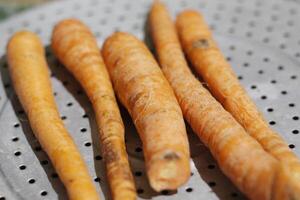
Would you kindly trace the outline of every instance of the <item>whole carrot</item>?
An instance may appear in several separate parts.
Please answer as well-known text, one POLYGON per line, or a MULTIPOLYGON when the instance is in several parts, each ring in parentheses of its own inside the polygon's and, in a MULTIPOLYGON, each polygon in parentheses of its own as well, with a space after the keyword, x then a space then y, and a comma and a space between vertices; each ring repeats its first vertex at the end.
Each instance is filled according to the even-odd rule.
POLYGON ((263 149, 259 143, 249 136, 241 126, 211 95, 193 75, 188 66, 181 49, 174 25, 164 5, 156 1, 153 5, 149 15, 149 19, 151 34, 162 70, 174 90, 179 103, 183 112, 185 118, 199 137, 210 150, 224 173, 230 178, 235 185, 251 199, 259 200, 282 199, 280 200, 292 199, 300 193, 291 189, 286 174, 276 160, 263 149))
POLYGON ((99 198, 94 185, 82 158, 73 141, 69 134, 65 128, 58 112, 52 92, 48 69, 44 54, 44 49, 38 37, 32 32, 22 31, 15 34, 10 40, 7 47, 7 53, 10 73, 15 90, 22 105, 28 116, 30 124, 35 135, 42 147, 48 155, 52 162, 54 167, 67 190, 70 200, 98 200, 99 198))
POLYGON ((77 20, 73 19, 68 19, 60 22, 54 27, 52 38, 52 48, 59 59, 76 78, 84 88, 94 108, 101 142, 103 156, 106 163, 106 168, 113 199, 120 200, 127 200, 136 199, 136 192, 134 183, 127 156, 124 135, 124 127, 120 113, 109 77, 108 73, 102 59, 96 40, 88 28, 84 24, 77 20))
POLYGON ((148 177, 151 185, 154 190, 159 191, 167 189, 175 189, 187 181, 190 175, 189 155, 189 149, 185 126, 181 111, 173 92, 167 81, 164 77, 155 60, 152 55, 144 44, 132 35, 125 33, 118 32, 109 37, 105 42, 102 51, 104 59, 113 82, 115 90, 120 100, 129 112, 134 122, 142 141, 148 177))
POLYGON ((178 15, 176 22, 177 30, 184 50, 196 70, 208 84, 210 90, 213 94, 222 104, 246 130, 249 134, 259 142, 263 147, 267 151, 287 167, 291 173, 296 185, 300 186, 300 162, 296 155, 292 152, 284 141, 276 132, 271 129, 253 102, 247 94, 245 90, 240 84, 230 65, 225 59, 212 37, 211 31, 209 29, 202 16, 197 11, 185 11, 178 15))

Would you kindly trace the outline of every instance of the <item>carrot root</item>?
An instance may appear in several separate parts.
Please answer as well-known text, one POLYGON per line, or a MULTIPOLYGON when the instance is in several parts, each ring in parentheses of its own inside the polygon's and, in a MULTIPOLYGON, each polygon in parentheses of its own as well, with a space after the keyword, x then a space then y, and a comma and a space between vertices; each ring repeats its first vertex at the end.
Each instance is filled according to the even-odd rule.
POLYGON ((86 92, 93 106, 95 113, 99 132, 102 154, 106 164, 107 175, 113 199, 118 200, 131 200, 136 199, 136 190, 126 151, 124 135, 124 127, 109 76, 99 50, 96 40, 88 28, 80 21, 73 19, 68 19, 60 22, 54 27, 52 38, 52 48, 59 59, 76 78, 80 83, 86 92))
POLYGON ((185 118, 191 126, 194 131, 209 149, 218 163, 221 169, 232 181, 235 185, 251 199, 267 200, 274 199, 293 199, 292 197, 295 193, 288 179, 288 174, 279 162, 264 150, 258 142, 247 134, 243 128, 211 95, 193 75, 189 68, 182 51, 175 27, 164 5, 157 1, 153 5, 149 17, 150 29, 157 55, 163 71, 166 77, 173 89, 183 112, 185 118))
POLYGON ((143 143, 143 147, 148 177, 150 184, 154 190, 159 191, 167 189, 171 190, 177 188, 181 185, 186 182, 190 175, 189 156, 189 151, 187 138, 184 121, 183 122, 182 114, 172 90, 164 77, 152 55, 143 43, 129 34, 118 32, 109 37, 105 42, 103 48, 102 53, 114 86, 117 95, 122 103, 127 109, 132 117, 143 143))
POLYGON ((10 73, 15 90, 22 105, 28 116, 30 124, 34 134, 49 157, 60 178, 67 189, 68 195, 71 200, 98 200, 99 196, 89 174, 86 166, 72 139, 64 126, 57 109, 51 87, 49 73, 44 53, 44 49, 39 39, 34 33, 23 31, 15 34, 10 40, 7 47, 7 51, 10 73))
POLYGON ((299 159, 291 150, 281 137, 276 132, 271 129, 257 108, 255 104, 248 95, 245 90, 240 84, 231 67, 222 54, 216 43, 213 39, 212 34, 200 13, 191 10, 189 11, 185 11, 179 14, 176 21, 176 25, 180 40, 184 50, 192 64, 198 73, 204 79, 213 95, 233 116, 245 129, 246 131, 262 145, 264 149, 281 162, 290 174, 290 178, 299 192, 300 190, 300 163, 299 159))

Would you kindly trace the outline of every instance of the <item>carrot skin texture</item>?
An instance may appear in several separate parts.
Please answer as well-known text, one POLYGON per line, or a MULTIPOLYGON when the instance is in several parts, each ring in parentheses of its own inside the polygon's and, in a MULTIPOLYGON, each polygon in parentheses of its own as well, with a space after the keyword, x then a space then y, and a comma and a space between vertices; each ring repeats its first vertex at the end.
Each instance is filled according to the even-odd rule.
POLYGON ((99 50, 96 40, 88 28, 83 23, 78 20, 72 19, 68 19, 62 21, 55 26, 52 37, 52 48, 59 59, 76 78, 80 83, 86 92, 94 108, 99 131, 103 155, 106 165, 107 174, 113 199, 118 200, 131 200, 136 199, 136 190, 127 155, 124 136, 125 132, 123 123, 109 76, 99 50))
POLYGON ((222 54, 217 45, 213 39, 212 34, 200 13, 193 11, 185 11, 178 15, 176 22, 177 29, 182 46, 189 59, 198 73, 205 81, 208 85, 210 90, 218 101, 224 106, 245 129, 248 133, 260 143, 266 151, 273 155, 277 159, 290 171, 292 180, 295 182, 295 186, 300 190, 300 162, 296 155, 291 150, 282 138, 274 131, 270 127, 259 111, 255 104, 248 95, 245 90, 240 84, 233 70, 222 54))
POLYGON ((224 173, 230 178, 235 185, 251 199, 259 200, 282 199, 292 199, 291 189, 287 178, 287 174, 275 158, 265 151, 257 141, 247 134, 243 128, 211 95, 193 75, 189 68, 182 51, 175 27, 164 5, 156 1, 153 5, 149 17, 149 22, 151 35, 162 70, 173 89, 183 112, 185 118, 199 137, 210 150, 224 173))
POLYGON ((34 134, 49 157, 60 178, 67 189, 68 195, 71 200, 99 200, 99 197, 84 162, 71 137, 65 128, 58 112, 52 92, 48 68, 44 54, 44 49, 38 37, 32 32, 22 31, 15 34, 10 40, 7 47, 7 53, 10 73, 15 90, 22 105, 28 116, 30 124, 34 134))
POLYGON ((144 44, 132 35, 125 33, 118 32, 109 37, 103 45, 102 54, 112 80, 114 88, 122 104, 126 107, 134 121, 136 127, 142 140, 147 172, 150 184, 154 190, 159 191, 167 189, 175 189, 187 181, 190 175, 189 155, 189 149, 185 126, 182 116, 182 113, 172 90, 163 75, 152 55, 144 44))

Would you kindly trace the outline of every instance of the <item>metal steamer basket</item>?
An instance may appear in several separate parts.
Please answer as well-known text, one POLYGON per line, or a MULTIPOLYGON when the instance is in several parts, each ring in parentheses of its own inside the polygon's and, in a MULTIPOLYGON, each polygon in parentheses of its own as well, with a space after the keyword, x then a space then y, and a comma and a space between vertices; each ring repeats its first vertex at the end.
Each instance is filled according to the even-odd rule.
MULTIPOLYGON (((92 30, 97 38, 100 47, 106 37, 117 30, 126 31, 132 33, 142 40, 148 40, 145 31, 147 14, 151 4, 150 0, 69 0, 54 2, 31 10, 10 18, 0 24, 0 68, 1 72, 0 91, 0 200, 43 199, 67 199, 66 192, 47 156, 43 151, 32 133, 28 120, 17 99, 9 78, 5 54, 5 47, 10 36, 17 30, 26 29, 36 32, 42 39, 47 49, 47 56, 55 97, 63 120, 67 128, 72 135, 88 167, 97 188, 103 199, 110 199, 109 190, 105 174, 105 169, 99 148, 99 141, 93 111, 87 97, 77 82, 64 67, 59 64, 49 48, 49 41, 54 24, 62 19, 72 17, 78 18, 87 24, 92 30)), ((300 40, 299 36, 300 26, 300 3, 295 0, 249 0, 166 0, 165 2, 173 16, 184 9, 191 8, 201 11, 214 31, 215 37, 223 52, 232 65, 241 82, 247 90, 274 129, 279 132, 296 154, 300 155, 300 125, 299 121, 300 111, 300 63, 300 40)), ((123 117, 126 127, 126 143, 132 170, 134 175, 139 199, 152 199, 159 200, 166 199, 181 200, 188 199, 192 200, 241 199, 246 199, 222 173, 206 147, 201 142, 188 127, 192 158, 191 159, 192 173, 189 181, 175 192, 165 191, 157 193, 150 188, 145 171, 142 146, 133 124, 125 110, 122 108, 123 117)))

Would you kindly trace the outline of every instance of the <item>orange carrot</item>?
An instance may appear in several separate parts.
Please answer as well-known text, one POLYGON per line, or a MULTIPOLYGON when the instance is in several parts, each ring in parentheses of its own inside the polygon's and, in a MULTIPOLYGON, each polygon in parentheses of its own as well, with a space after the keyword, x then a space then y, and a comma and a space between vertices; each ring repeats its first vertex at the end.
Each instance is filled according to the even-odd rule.
POLYGON ((210 150, 217 161, 221 169, 232 181, 235 185, 251 199, 259 200, 282 199, 291 199, 300 193, 291 190, 285 171, 273 157, 265 151, 257 141, 250 137, 237 121, 221 106, 192 74, 182 52, 175 28, 167 11, 163 4, 156 1, 153 5, 149 17, 151 34, 162 70, 174 90, 179 103, 183 112, 185 118, 199 137, 210 150))
POLYGON ((167 189, 175 189, 187 181, 190 175, 189 155, 189 149, 185 126, 181 111, 173 92, 167 81, 164 77, 155 60, 145 45, 140 41, 130 34, 118 32, 109 37, 105 42, 103 48, 102 53, 114 86, 114 88, 120 100, 129 112, 134 122, 142 141, 148 177, 151 185, 154 190, 159 191, 167 189))
POLYGON ((136 192, 132 174, 130 168, 126 151, 124 135, 124 127, 120 113, 109 77, 108 73, 102 59, 96 40, 88 28, 84 24, 77 20, 71 19, 61 21, 54 27, 52 38, 52 48, 59 59, 76 78, 83 87, 93 105, 99 130, 103 156, 105 160, 108 179, 112 194, 113 199, 120 200, 127 200, 136 199, 136 192))
POLYGON ((44 53, 44 49, 39 39, 34 33, 23 31, 15 34, 10 40, 7 47, 7 53, 10 73, 15 90, 24 109, 27 113, 32 130, 51 160, 60 178, 64 184, 71 200, 98 200, 99 198, 86 166, 70 135, 65 128, 58 112, 52 92, 48 69, 44 53))
POLYGON ((239 82, 228 62, 227 62, 213 39, 210 31, 202 16, 197 11, 183 11, 177 18, 176 24, 179 36, 184 50, 196 70, 208 84, 210 90, 219 101, 234 117, 246 130, 249 134, 259 142, 263 147, 267 151, 287 167, 291 173, 296 185, 300 188, 300 162, 296 155, 292 152, 284 141, 276 132, 271 129, 255 105, 239 82))

